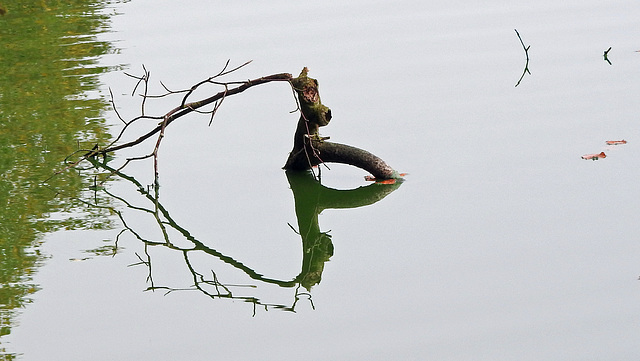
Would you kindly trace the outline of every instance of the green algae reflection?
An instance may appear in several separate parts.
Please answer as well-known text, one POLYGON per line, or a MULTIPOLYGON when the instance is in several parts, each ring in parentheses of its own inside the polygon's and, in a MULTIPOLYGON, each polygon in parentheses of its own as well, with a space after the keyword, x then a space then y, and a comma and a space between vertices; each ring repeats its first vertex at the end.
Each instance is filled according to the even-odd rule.
MULTIPOLYGON (((87 223, 72 221, 70 215, 77 209, 78 203, 58 194, 79 195, 87 181, 73 173, 61 174, 42 184, 60 167, 60 161, 80 146, 108 139, 108 134, 101 118, 106 105, 103 100, 89 97, 85 94, 98 88, 98 75, 110 69, 96 65, 97 58, 113 49, 110 44, 97 40, 97 35, 109 27, 108 17, 102 13, 106 5, 102 2, 90 1, 36 1, 15 0, 0 2, 5 15, 0 16, 0 63, 2 67, 0 74, 0 330, 0 336, 10 333, 16 311, 30 301, 30 295, 39 288, 30 279, 44 257, 38 251, 38 245, 45 233, 58 229, 87 227, 87 223)), ((13 359, 15 355, 5 352, 0 344, 0 359, 13 359)), ((106 225, 96 217, 89 227, 102 228, 106 225)))

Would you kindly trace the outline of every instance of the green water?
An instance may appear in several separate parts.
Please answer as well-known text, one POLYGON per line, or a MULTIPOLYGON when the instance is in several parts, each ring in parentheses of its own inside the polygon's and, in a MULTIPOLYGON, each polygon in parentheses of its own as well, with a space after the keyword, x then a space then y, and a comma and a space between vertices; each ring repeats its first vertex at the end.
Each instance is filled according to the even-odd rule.
MULTIPOLYGON (((96 218, 95 222, 76 221, 59 213, 71 211, 77 205, 68 199, 82 191, 84 180, 70 171, 51 176, 63 169, 63 158, 77 149, 109 137, 102 119, 102 114, 108 104, 103 100, 87 96, 88 92, 96 90, 99 85, 97 76, 110 69, 96 65, 98 56, 115 50, 111 45, 97 39, 97 35, 109 27, 109 17, 102 12, 105 5, 94 1, 35 1, 3 1, 1 5, 7 11, 0 19, 0 63, 2 67, 0 74, 0 311, 1 335, 9 334, 13 325, 15 312, 31 300, 29 296, 39 288, 29 280, 43 258, 37 249, 42 234, 58 228, 103 227, 105 223, 96 218)), ((6 354, 4 359, 12 359, 12 355, 6 354)))

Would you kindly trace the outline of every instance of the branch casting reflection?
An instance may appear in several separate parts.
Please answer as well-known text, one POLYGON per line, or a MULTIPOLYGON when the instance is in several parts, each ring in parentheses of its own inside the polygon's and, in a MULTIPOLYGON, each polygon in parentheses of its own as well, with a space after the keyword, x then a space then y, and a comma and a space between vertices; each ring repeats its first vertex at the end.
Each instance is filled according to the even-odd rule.
MULTIPOLYGON (((221 253, 211 246, 216 240, 201 241, 181 225, 159 201, 159 187, 145 187, 135 178, 92 158, 92 163, 96 170, 109 178, 115 176, 126 181, 137 189, 136 199, 126 198, 115 194, 107 189, 96 187, 95 192, 104 192, 110 197, 125 205, 128 214, 133 210, 135 218, 144 217, 152 220, 162 235, 162 239, 156 239, 133 227, 124 212, 114 208, 109 208, 121 219, 124 229, 116 238, 116 244, 121 236, 127 232, 144 244, 144 256, 138 255, 140 262, 134 264, 147 267, 148 271, 147 281, 149 285, 148 290, 163 290, 169 293, 180 290, 197 290, 213 299, 223 298, 240 300, 254 304, 254 313, 257 306, 294 311, 298 300, 303 296, 311 299, 310 289, 320 283, 325 264, 333 254, 334 249, 331 234, 320 230, 318 216, 324 209, 353 208, 369 205, 381 200, 400 186, 401 181, 390 184, 376 183, 350 190, 339 190, 325 187, 311 171, 287 171, 286 175, 294 196, 298 228, 297 233, 301 236, 303 253, 300 273, 290 279, 279 279, 267 277, 249 265, 245 264, 231 255, 221 253), (159 284, 154 278, 155 270, 153 266, 151 247, 160 246, 175 251, 177 256, 182 259, 191 277, 191 285, 184 287, 170 287, 159 284), (261 286, 276 285, 280 288, 295 288, 290 304, 267 302, 260 296, 261 286), (248 276, 247 282, 258 281, 262 284, 229 284, 220 279, 220 262, 215 266, 214 258, 248 276), (192 261, 196 254, 212 257, 207 263, 208 270, 202 271, 202 262, 192 261), (139 205, 141 201, 147 202, 143 207, 139 205)), ((96 197, 82 201, 93 207, 104 207, 98 200, 103 198, 96 197)))

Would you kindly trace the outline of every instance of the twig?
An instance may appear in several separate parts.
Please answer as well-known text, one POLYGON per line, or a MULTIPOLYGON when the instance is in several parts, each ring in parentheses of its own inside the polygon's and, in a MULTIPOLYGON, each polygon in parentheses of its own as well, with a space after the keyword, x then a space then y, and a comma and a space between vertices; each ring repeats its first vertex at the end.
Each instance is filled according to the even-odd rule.
POLYGON ((225 90, 221 99, 220 100, 215 102, 213 110, 211 111, 211 115, 210 120, 208 125, 211 126, 214 117, 217 112, 217 111, 222 103, 225 99, 228 92, 228 87, 226 83, 225 86, 225 90))
POLYGON ((525 45, 520 35, 517 30, 518 29, 514 29, 520 41, 525 52, 526 57, 526 61, 525 66, 523 73, 515 86, 516 87, 518 86, 524 77, 526 73, 527 73, 531 74, 528 67, 529 65, 529 56, 528 52, 531 46, 525 46, 525 45))
POLYGON ((606 51, 605 50, 603 56, 605 61, 611 65, 612 65, 612 64, 608 58, 608 55, 609 51, 613 48, 609 47, 606 51))
POLYGON ((138 81, 132 92, 132 96, 136 94, 135 93, 138 87, 141 83, 144 85, 144 90, 142 96, 143 99, 141 103, 141 115, 144 116, 144 112, 146 100, 148 97, 148 84, 150 76, 150 71, 148 71, 144 65, 142 65, 144 73, 144 75, 140 77, 135 76, 127 73, 125 72, 124 74, 133 78, 138 79, 138 81))
POLYGON ((112 90, 109 87, 110 98, 109 102, 111 103, 114 111, 118 118, 119 119, 126 125, 127 123, 122 117, 118 111, 116 106, 112 90))
MULTIPOLYGON (((124 144, 114 146, 112 145, 100 150, 99 154, 107 153, 134 146, 142 142, 161 131, 175 120, 196 110, 197 109, 222 99, 230 95, 234 95, 242 92, 254 86, 274 81, 289 81, 292 76, 287 73, 281 73, 242 82, 240 86, 220 92, 208 98, 202 100, 184 104, 177 107, 170 111, 162 117, 140 116, 126 124, 130 124, 135 120, 144 118, 149 119, 160 119, 163 121, 152 130, 141 136, 137 139, 124 144)), ((117 139, 120 139, 125 129, 123 129, 117 139)))

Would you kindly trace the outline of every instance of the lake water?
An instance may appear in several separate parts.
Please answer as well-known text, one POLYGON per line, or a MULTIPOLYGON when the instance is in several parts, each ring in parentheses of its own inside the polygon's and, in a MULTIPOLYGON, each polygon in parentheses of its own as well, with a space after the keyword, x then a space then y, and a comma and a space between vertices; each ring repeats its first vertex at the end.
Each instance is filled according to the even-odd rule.
MULTIPOLYGON (((291 178, 281 169, 291 148, 297 117, 295 101, 288 83, 266 83, 225 99, 210 126, 208 114, 192 114, 169 125, 159 151, 160 190, 153 189, 153 164, 149 160, 132 163, 105 185, 110 194, 88 191, 92 180, 89 169, 78 176, 87 183, 79 198, 114 210, 56 208, 40 216, 102 225, 44 232, 37 250, 44 255, 31 282, 39 289, 12 322, 10 334, 0 338, 6 359, 43 360, 161 360, 545 360, 637 360, 640 355, 640 245, 638 241, 639 147, 640 41, 638 35, 639 4, 631 1, 445 2, 436 1, 295 3, 286 1, 264 3, 140 0, 109 5, 102 13, 112 16, 98 38, 114 47, 96 60, 105 70, 87 97, 108 99, 110 87, 120 116, 129 120, 140 113, 140 96, 130 97, 137 81, 123 74, 143 75, 143 66, 151 72, 150 94, 163 93, 161 82, 170 89, 184 89, 219 72, 229 58, 231 67, 254 61, 223 80, 239 81, 282 72, 298 74, 305 65, 319 82, 323 103, 332 108, 333 120, 320 131, 334 141, 368 149, 408 176, 400 185, 369 185, 362 170, 335 164, 321 170, 323 189, 310 180, 291 178), (303 217, 295 212, 308 194, 322 194, 327 203, 303 217), (300 220, 317 218, 317 245, 301 234, 300 220), (319 275, 322 281, 306 289, 300 278, 319 275), (517 87, 527 58, 515 28, 528 48, 528 70, 517 87), (580 156, 604 151, 607 157, 592 161, 580 156), (309 249, 326 258, 305 259, 309 249), (367 200, 381 192, 388 192, 377 202, 367 200), (608 145, 604 142, 625 139, 627 144, 608 145), (342 199, 355 202, 345 208, 342 199)), ((145 111, 158 116, 180 104, 179 97, 150 99, 145 111)), ((154 148, 151 143, 119 153, 108 165, 119 167, 126 157, 145 154, 154 148)), ((114 137, 123 125, 112 110, 100 114, 114 137)), ((212 87, 193 96, 198 100, 221 90, 212 87)))

